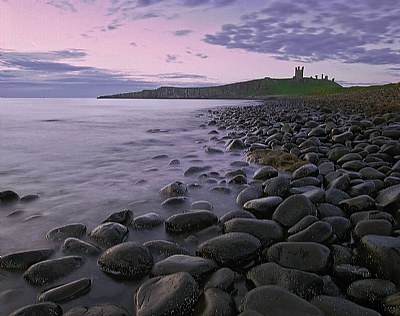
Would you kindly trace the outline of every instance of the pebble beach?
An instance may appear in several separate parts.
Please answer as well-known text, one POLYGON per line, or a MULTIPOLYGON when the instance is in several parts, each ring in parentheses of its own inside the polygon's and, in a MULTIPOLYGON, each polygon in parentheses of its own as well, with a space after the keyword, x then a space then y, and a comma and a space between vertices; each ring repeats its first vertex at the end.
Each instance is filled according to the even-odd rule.
MULTIPOLYGON (((129 207, 111 213, 105 218, 99 218, 98 225, 88 231, 85 222, 50 227, 45 237, 63 253, 56 256, 53 247, 0 254, 0 283, 9 273, 16 274, 37 290, 37 302, 17 309, 9 315, 66 315, 70 316, 107 315, 115 316, 130 315, 255 315, 366 315, 400 315, 400 84, 384 90, 314 97, 272 97, 250 105, 215 108, 202 112, 203 123, 200 127, 209 137, 206 143, 197 144, 211 158, 182 170, 182 177, 156 189, 162 198, 161 206, 170 210, 167 218, 154 211, 137 217, 129 207), (120 284, 122 290, 127 283, 135 281, 135 291, 123 293, 134 302, 131 310, 108 299, 104 288, 104 304, 74 306, 73 301, 88 295, 96 283, 90 275, 77 278, 73 275, 89 260, 95 261, 97 269, 120 284), (171 238, 138 242, 126 239, 132 230, 146 229, 151 236, 152 230, 161 227, 171 238), (229 205, 229 211, 217 212, 215 203, 196 195, 200 187, 216 194, 220 202, 229 205), (229 172, 222 173, 214 168, 213 162, 223 155, 231 157, 229 172)), ((17 189, 0 191, 0 207, 29 203, 42 198, 34 194, 20 196, 17 189)), ((0 293, 0 304, 17 295, 19 290, 11 288, 0 293)), ((170 159, 169 166, 179 166, 179 159, 170 159)))

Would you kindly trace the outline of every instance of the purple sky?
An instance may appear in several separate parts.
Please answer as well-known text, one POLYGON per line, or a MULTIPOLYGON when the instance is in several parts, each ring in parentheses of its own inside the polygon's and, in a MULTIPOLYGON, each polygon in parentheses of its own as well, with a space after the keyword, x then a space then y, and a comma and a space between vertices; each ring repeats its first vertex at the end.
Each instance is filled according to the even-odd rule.
POLYGON ((400 6, 398 0, 221 0, 0 0, 0 97, 93 97, 104 94, 134 91, 166 85, 185 86, 200 86, 229 83, 266 77, 284 78, 293 76, 293 68, 298 65, 305 67, 305 76, 327 74, 343 85, 368 84, 380 84, 400 81, 400 6))

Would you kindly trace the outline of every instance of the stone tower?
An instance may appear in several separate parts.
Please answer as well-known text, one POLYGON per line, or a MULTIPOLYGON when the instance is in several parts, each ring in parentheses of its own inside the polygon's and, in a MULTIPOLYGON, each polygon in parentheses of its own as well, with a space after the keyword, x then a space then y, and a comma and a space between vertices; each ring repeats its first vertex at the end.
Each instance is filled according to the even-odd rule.
POLYGON ((303 81, 304 67, 303 67, 297 66, 299 67, 295 67, 295 72, 294 79, 297 81, 303 81))

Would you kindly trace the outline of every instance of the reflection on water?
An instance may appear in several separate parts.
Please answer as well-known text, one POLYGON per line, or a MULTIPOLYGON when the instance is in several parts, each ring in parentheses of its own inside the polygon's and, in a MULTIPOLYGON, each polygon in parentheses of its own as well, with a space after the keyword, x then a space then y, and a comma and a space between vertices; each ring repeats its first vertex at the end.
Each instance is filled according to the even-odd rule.
MULTIPOLYGON (((40 194, 39 201, 0 208, 0 255, 12 252, 44 247, 56 247, 56 257, 61 255, 59 245, 46 240, 44 236, 51 228, 70 223, 84 223, 90 231, 112 212, 129 208, 136 216, 155 211, 165 218, 175 213, 186 210, 191 202, 198 200, 209 200, 218 216, 237 208, 233 200, 239 189, 233 187, 231 194, 208 191, 215 183, 197 178, 183 176, 184 170, 193 165, 210 165, 222 175, 233 168, 228 163, 242 158, 226 155, 207 155, 202 149, 202 145, 209 145, 209 129, 199 129, 200 125, 206 120, 207 108, 240 104, 244 101, 147 100, 28 99, 0 99, 0 110, 0 191, 10 189, 21 195, 40 194), (175 180, 180 180, 186 183, 203 183, 202 187, 190 189, 188 204, 173 208, 163 208, 160 204, 163 200, 158 191, 161 187, 175 180), (179 159, 180 165, 168 165, 171 159, 179 159)), ((84 277, 92 277, 93 287, 90 294, 63 305, 64 312, 73 306, 90 305, 97 303, 114 303, 133 310, 133 295, 138 283, 116 281, 100 272, 94 259, 87 259, 83 267, 64 280, 69 281, 84 277)), ((22 278, 22 274, 0 271, 0 292, 17 289, 21 295, 0 295, 0 314, 6 314, 17 308, 36 302, 36 296, 44 289, 30 286, 22 278)), ((157 239, 168 239, 182 243, 185 236, 172 236, 165 233, 164 228, 160 226, 149 230, 130 230, 127 240, 141 242, 157 239)), ((199 234, 199 242, 206 239, 216 231, 199 234)))

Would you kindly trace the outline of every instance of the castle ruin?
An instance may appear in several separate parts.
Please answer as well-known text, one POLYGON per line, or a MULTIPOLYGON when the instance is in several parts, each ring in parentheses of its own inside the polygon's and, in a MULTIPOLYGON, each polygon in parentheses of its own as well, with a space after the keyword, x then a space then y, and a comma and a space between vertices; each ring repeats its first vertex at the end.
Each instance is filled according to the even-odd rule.
MULTIPOLYGON (((300 82, 304 81, 304 65, 303 67, 297 66, 299 67, 295 67, 295 74, 293 78, 296 82, 300 82)), ((323 74, 321 76, 321 80, 329 80, 328 76, 323 74)), ((315 79, 318 80, 318 75, 315 75, 315 79)), ((335 80, 335 78, 330 79, 334 82, 335 80)), ((311 79, 313 79, 312 75, 310 78, 311 79)))

